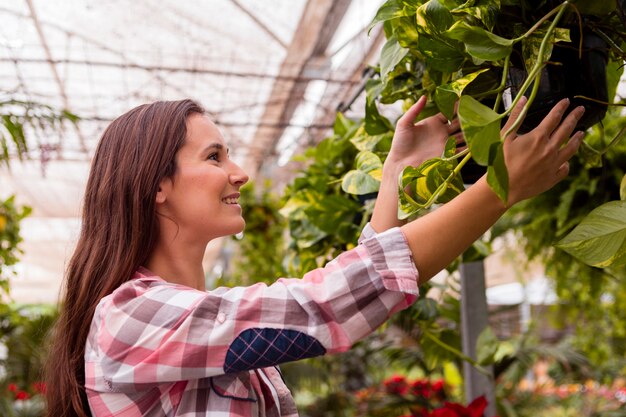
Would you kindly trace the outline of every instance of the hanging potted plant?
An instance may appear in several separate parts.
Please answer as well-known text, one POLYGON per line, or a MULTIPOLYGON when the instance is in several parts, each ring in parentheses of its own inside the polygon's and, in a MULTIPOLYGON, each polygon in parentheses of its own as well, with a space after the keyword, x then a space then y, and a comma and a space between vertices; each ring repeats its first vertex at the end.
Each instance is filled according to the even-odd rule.
POLYGON ((464 153, 454 154, 452 143, 445 155, 415 168, 409 167, 403 173, 400 189, 413 192, 401 192, 401 206, 405 217, 412 216, 435 203, 447 201, 462 189, 458 183, 464 166, 471 162, 487 171, 489 184, 502 200, 506 201, 508 193, 508 176, 504 162, 500 126, 524 94, 529 98, 524 110, 527 115, 522 130, 530 130, 559 99, 569 97, 573 107, 582 103, 587 109, 586 116, 580 120, 579 128, 584 129, 600 121, 606 111, 609 97, 613 97, 621 72, 621 65, 626 55, 620 46, 626 38, 626 30, 622 1, 595 2, 590 0, 568 1, 486 0, 482 1, 436 0, 409 2, 398 0, 389 0, 379 10, 371 26, 383 23, 388 40, 382 51, 378 78, 370 81, 367 86, 365 129, 369 135, 380 135, 391 129, 391 124, 378 113, 376 103, 391 103, 401 99, 411 102, 424 93, 431 97, 431 109, 422 113, 422 117, 440 111, 449 118, 454 117, 455 104, 458 100, 458 115, 468 148, 464 153))

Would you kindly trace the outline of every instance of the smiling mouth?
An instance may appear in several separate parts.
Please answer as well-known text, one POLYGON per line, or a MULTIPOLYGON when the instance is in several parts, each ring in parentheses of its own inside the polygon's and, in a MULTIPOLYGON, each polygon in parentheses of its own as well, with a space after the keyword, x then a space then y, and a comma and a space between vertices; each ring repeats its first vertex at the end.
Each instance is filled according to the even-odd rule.
POLYGON ((236 198, 225 198, 221 200, 227 204, 232 204, 230 205, 238 204, 238 199, 236 198))

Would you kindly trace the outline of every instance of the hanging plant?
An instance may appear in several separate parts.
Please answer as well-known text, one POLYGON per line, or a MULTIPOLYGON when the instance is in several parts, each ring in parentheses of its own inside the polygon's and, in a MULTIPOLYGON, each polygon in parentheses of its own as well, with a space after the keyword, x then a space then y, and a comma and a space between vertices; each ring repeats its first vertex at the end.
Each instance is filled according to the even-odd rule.
POLYGON ((598 5, 594 2, 527 2, 522 0, 469 2, 438 0, 410 2, 391 0, 382 5, 371 26, 383 22, 388 39, 381 54, 380 78, 370 81, 368 88, 365 126, 369 134, 383 134, 390 125, 378 111, 375 102, 388 103, 401 99, 411 101, 423 94, 430 95, 432 103, 429 114, 440 111, 449 118, 454 117, 454 105, 458 101, 458 116, 469 149, 463 154, 448 153, 417 168, 406 169, 401 180, 401 203, 405 218, 414 215, 436 203, 445 202, 460 191, 457 183, 462 169, 470 160, 486 169, 488 183, 504 202, 508 196, 508 176, 502 151, 503 137, 499 129, 516 103, 526 94, 528 101, 523 111, 527 117, 520 130, 531 130, 556 102, 565 97, 570 98, 572 108, 583 103, 588 110, 577 127, 584 129, 600 121, 606 111, 608 97, 613 95, 621 72, 616 68, 626 55, 619 46, 626 34, 617 3, 598 5), (423 195, 426 189, 429 198, 413 199, 411 195, 423 195), (608 77, 611 85, 607 88, 607 71, 611 71, 608 77), (607 69, 610 55, 612 64, 607 69))

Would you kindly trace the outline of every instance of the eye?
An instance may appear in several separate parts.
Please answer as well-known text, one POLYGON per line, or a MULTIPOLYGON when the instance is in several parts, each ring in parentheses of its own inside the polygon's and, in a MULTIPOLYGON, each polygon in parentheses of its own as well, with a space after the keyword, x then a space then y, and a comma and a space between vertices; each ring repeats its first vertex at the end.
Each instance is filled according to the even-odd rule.
POLYGON ((207 156, 207 160, 219 161, 219 153, 217 152, 212 152, 207 156))

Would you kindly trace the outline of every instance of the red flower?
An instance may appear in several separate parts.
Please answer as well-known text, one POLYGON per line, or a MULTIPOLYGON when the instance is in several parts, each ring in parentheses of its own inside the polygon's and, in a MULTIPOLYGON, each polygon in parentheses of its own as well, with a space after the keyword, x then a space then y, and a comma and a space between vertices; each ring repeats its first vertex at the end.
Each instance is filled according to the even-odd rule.
POLYGON ((425 379, 423 380, 418 380, 414 381, 411 385, 411 391, 413 395, 417 397, 430 398, 432 393, 431 386, 430 382, 425 379))
POLYGON ((405 395, 408 391, 409 387, 405 377, 403 376, 395 375, 383 381, 383 384, 387 393, 391 394, 400 395, 405 395))
POLYGON ((30 396, 27 392, 19 390, 15 395, 15 399, 18 400, 22 401, 23 400, 27 400, 30 396))
POLYGON ((444 402, 444 407, 435 410, 431 413, 431 417, 482 417, 485 409, 487 405, 487 401, 485 397, 481 396, 472 401, 467 407, 457 403, 444 402))
POLYGON ((9 392, 17 392, 18 390, 17 384, 11 383, 7 386, 9 392))
POLYGON ((438 380, 432 383, 432 387, 433 391, 437 392, 445 390, 444 389, 444 381, 441 379, 438 380))
POLYGON ((45 394, 46 392, 46 386, 45 382, 38 382, 40 381, 33 383, 33 390, 38 393, 45 394))
POLYGON ((430 417, 460 417, 460 415, 458 414, 453 410, 449 408, 444 407, 432 411, 430 415, 430 417))

